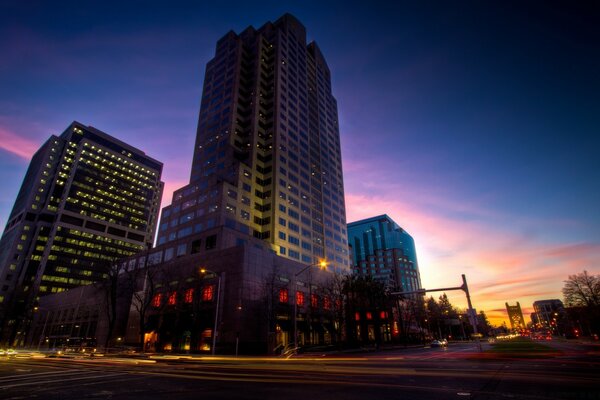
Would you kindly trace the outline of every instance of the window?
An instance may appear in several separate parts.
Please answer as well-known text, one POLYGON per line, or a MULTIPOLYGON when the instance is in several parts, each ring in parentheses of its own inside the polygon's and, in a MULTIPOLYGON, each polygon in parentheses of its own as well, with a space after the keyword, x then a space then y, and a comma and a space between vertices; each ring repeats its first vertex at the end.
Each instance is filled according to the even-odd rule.
POLYGON ((208 250, 216 248, 217 244, 217 235, 210 235, 212 236, 208 236, 205 241, 205 249, 208 250))
POLYGON ((205 301, 212 301, 214 297, 214 285, 208 285, 210 286, 205 286, 202 290, 202 300, 205 301))
POLYGON ((304 298, 305 300, 304 293, 301 291, 297 291, 296 294, 296 304, 300 306, 303 306, 304 304, 304 298))
POLYGON ((311 303, 311 307, 313 308, 317 308, 318 306, 318 300, 319 300, 317 295, 315 294, 311 294, 310 299, 311 303))
POLYGON ((327 310, 331 309, 331 300, 329 296, 325 296, 323 302, 323 308, 327 310))
POLYGON ((160 306, 162 302, 162 294, 156 294, 153 299, 152 302, 152 306, 155 307, 160 307, 160 306))
POLYGON ((193 299, 194 291, 194 289, 192 288, 185 290, 184 299, 185 303, 192 303, 193 299))
POLYGON ((177 293, 175 292, 173 292, 169 295, 168 300, 168 304, 171 305, 175 305, 176 303, 177 293))
POLYGON ((279 290, 279 302, 282 303, 287 303, 288 301, 288 289, 284 288, 283 288, 279 290))

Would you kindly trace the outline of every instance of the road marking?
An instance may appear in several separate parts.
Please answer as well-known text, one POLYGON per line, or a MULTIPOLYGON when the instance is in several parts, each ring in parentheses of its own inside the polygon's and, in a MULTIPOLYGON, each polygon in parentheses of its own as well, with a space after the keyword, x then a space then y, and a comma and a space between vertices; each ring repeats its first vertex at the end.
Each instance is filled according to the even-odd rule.
MULTIPOLYGON (((55 383, 58 384, 62 384, 65 382, 83 380, 89 379, 104 378, 116 376, 128 375, 128 373, 115 373, 111 374, 105 374, 100 376, 96 375, 92 375, 86 376, 67 379, 54 380, 40 381, 35 382, 36 385, 49 384, 55 383)), ((23 386, 30 386, 33 384, 30 382, 21 382, 23 383, 18 383, 7 385, 1 385, 0 389, 6 389, 23 386)))

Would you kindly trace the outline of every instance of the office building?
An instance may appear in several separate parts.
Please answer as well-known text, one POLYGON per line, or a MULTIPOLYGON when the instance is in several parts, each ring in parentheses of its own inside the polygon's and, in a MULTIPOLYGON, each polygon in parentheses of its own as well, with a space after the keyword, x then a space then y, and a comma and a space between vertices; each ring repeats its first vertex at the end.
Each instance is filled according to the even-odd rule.
POLYGON ((351 247, 354 272, 359 275, 368 275, 384 283, 392 290, 408 292, 421 289, 421 284, 415 246, 413 238, 387 215, 381 215, 348 224, 348 233, 349 243, 351 247))
POLYGON ((161 181, 162 163, 148 157, 145 153, 94 128, 74 122, 59 136, 52 135, 33 156, 0 242, 0 320, 2 324, 2 342, 9 344, 22 344, 32 312, 40 296, 63 291, 76 286, 89 284, 104 278, 108 264, 117 259, 129 256, 152 245, 163 186, 161 181))
MULTIPOLYGON (((143 348, 159 351, 215 351, 272 352, 291 344, 329 344, 341 341, 344 325, 340 322, 341 302, 339 291, 333 290, 333 272, 347 273, 351 271, 348 250, 337 106, 331 91, 330 71, 317 45, 306 41, 306 30, 293 16, 286 14, 274 22, 268 22, 258 29, 250 27, 238 34, 231 31, 218 41, 214 58, 207 63, 189 184, 175 191, 170 205, 163 208, 155 248, 120 261, 127 274, 135 274, 137 270, 158 271, 170 279, 154 292, 148 284, 136 288, 150 300, 147 324, 140 333, 138 314, 130 311, 127 323, 118 325, 115 333, 134 346, 143 335, 143 348), (327 260, 327 271, 319 270, 318 263, 327 260)), ((41 341, 49 345, 64 343, 85 324, 85 334, 102 342, 103 315, 97 315, 95 324, 88 319, 89 304, 69 292, 43 298, 44 313, 40 314, 30 339, 34 343, 41 341), (68 324, 60 322, 64 315, 68 315, 68 324)), ((92 288, 80 289, 85 299, 99 296, 92 288)))
POLYGON ((557 299, 551 299, 547 300, 539 300, 534 302, 533 305, 534 311, 536 315, 535 328, 545 328, 550 329, 555 333, 559 332, 559 328, 564 328, 567 318, 564 306, 561 300, 557 299))
MULTIPOLYGON (((330 71, 316 43, 307 43, 305 28, 293 16, 286 14, 273 23, 269 22, 258 29, 250 27, 239 34, 230 32, 218 41, 214 58, 207 63, 191 173, 189 184, 174 193, 172 204, 163 209, 158 236, 158 246, 223 226, 238 232, 235 242, 244 241, 250 236, 262 240, 278 255, 309 265, 326 258, 330 271, 350 272, 347 237, 337 104, 332 94, 330 71)), ((190 239, 189 246, 198 249, 202 246, 219 249, 230 247, 230 243, 213 237, 209 243, 190 239)))

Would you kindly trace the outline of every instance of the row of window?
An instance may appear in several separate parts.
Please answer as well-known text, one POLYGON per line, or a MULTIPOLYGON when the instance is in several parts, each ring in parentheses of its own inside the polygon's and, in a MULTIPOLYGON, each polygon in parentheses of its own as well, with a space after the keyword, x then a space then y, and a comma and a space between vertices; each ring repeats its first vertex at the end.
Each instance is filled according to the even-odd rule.
MULTIPOLYGON (((173 306, 181 302, 189 304, 194 301, 196 294, 196 289, 192 288, 189 288, 182 292, 182 293, 175 291, 168 293, 159 293, 154 296, 151 305, 156 308, 166 305, 173 306)), ((209 285, 203 287, 200 292, 200 301, 207 302, 213 301, 215 294, 215 285, 209 285)))
MULTIPOLYGON (((326 310, 330 310, 332 307, 332 302, 331 297, 327 296, 320 296, 314 293, 310 295, 310 306, 313 308, 317 308, 321 307, 326 310)), ((285 304, 289 303, 289 292, 287 288, 280 288, 279 291, 278 298, 280 303, 285 304)), ((304 306, 306 301, 306 294, 301 291, 296 291, 295 296, 295 303, 299 306, 304 306)), ((341 307, 341 302, 336 300, 336 308, 341 307)))

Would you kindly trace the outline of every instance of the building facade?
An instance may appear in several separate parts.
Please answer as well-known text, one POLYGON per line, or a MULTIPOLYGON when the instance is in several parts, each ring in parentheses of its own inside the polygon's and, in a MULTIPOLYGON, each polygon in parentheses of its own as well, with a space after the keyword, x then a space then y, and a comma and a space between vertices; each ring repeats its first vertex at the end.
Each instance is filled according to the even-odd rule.
MULTIPOLYGON (((29 347, 54 348, 83 345, 103 347, 108 342, 110 347, 125 345, 160 352, 211 352, 214 343, 219 353, 272 353, 291 343, 296 333, 298 345, 335 343, 341 340, 340 304, 332 285, 333 274, 313 266, 300 276, 296 275, 303 264, 275 254, 262 240, 251 238, 246 242, 223 249, 203 249, 197 253, 165 260, 164 257, 171 245, 161 246, 121 261, 117 294, 116 321, 111 340, 107 340, 109 322, 105 310, 106 294, 101 286, 90 285, 41 298, 34 325, 27 342, 29 347)), ((211 233, 219 238, 236 237, 238 232, 222 226, 211 233)))
POLYGON ((550 299, 548 300, 538 300, 533 303, 534 311, 536 316, 536 320, 534 323, 534 328, 541 328, 550 329, 554 334, 563 333, 563 332, 568 324, 566 323, 567 317, 564 306, 561 300, 557 299, 550 299))
POLYGON ((67 289, 101 280, 105 277, 107 265, 114 260, 129 256, 152 245, 163 186, 161 180, 162 164, 139 150, 97 129, 74 122, 59 136, 52 136, 33 156, 0 242, 0 320, 2 324, 2 342, 19 346, 24 341, 32 311, 40 296, 63 291, 67 289))
POLYGON ((415 291, 421 289, 421 284, 415 246, 413 238, 387 215, 381 215, 348 224, 348 237, 351 248, 354 273, 361 275, 370 275, 375 279, 383 282, 391 289, 398 291, 415 291))
POLYGON ((250 27, 239 34, 230 32, 217 42, 215 57, 207 63, 192 166, 189 184, 174 193, 172 204, 163 209, 157 243, 161 245, 220 226, 226 226, 245 235, 264 240, 278 255, 309 265, 326 258, 330 271, 347 272, 351 270, 349 263, 339 129, 336 99, 332 96, 330 71, 317 45, 313 42, 307 44, 305 28, 295 17, 286 14, 273 23, 269 22, 258 29, 250 27))

